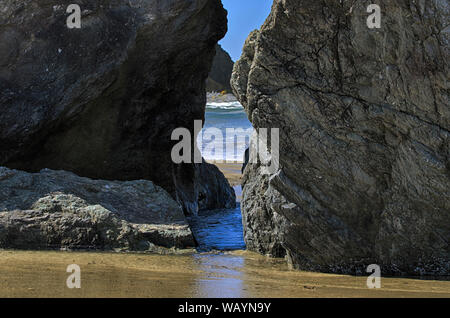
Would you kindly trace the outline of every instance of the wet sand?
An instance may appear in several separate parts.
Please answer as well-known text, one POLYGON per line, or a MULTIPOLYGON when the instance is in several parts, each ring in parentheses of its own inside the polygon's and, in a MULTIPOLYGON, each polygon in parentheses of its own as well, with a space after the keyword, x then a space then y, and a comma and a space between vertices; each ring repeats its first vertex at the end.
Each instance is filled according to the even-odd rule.
MULTIPOLYGON (((289 269, 285 260, 268 258, 252 252, 238 251, 217 254, 213 253, 178 255, 161 255, 50 251, 0 251, 0 297, 162 297, 167 298, 216 297, 220 298, 235 297, 426 297, 450 297, 450 281, 440 281, 399 278, 382 278, 382 289, 368 289, 366 283, 367 277, 358 277, 297 271, 289 269), (65 271, 69 264, 78 264, 81 269, 81 289, 67 289, 66 281, 70 274, 65 271)), ((240 184, 240 172, 242 163, 215 163, 230 181, 233 186, 240 184)))
POLYGON ((219 169, 225 176, 228 180, 231 186, 234 186, 241 185, 241 179, 242 175, 241 174, 242 162, 228 163, 219 163, 215 161, 210 161, 208 160, 209 163, 216 165, 219 169))
POLYGON ((241 203, 242 197, 242 189, 241 185, 242 179, 242 175, 241 171, 243 163, 242 162, 228 163, 219 163, 216 161, 208 161, 208 162, 217 166, 227 179, 232 187, 234 188, 236 195, 236 201, 241 203))
POLYGON ((382 289, 367 289, 366 284, 366 277, 357 277, 296 271, 290 271, 284 260, 272 259, 247 251, 239 251, 222 254, 159 255, 49 251, 0 251, 0 297, 183 297, 355 297, 450 297, 450 282, 399 278, 382 278, 382 289), (69 264, 78 264, 81 269, 81 289, 70 289, 66 287, 66 281, 70 273, 66 273, 66 269, 69 264))

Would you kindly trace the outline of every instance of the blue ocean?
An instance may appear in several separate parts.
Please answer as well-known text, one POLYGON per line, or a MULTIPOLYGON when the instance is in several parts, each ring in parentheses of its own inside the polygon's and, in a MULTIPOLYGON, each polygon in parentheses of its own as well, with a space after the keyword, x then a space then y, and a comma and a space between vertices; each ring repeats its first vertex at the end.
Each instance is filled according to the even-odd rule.
POLYGON ((197 139, 198 146, 201 151, 204 158, 208 161, 227 161, 242 162, 245 150, 249 145, 250 137, 253 130, 252 125, 248 119, 243 106, 237 101, 229 102, 208 102, 206 107, 205 122, 202 132, 197 139))
MULTIPOLYGON (((208 102, 206 107, 205 122, 202 132, 197 139, 198 146, 201 151, 203 156, 207 161, 224 162, 242 162, 245 150, 249 145, 251 135, 253 131, 252 125, 247 118, 244 108, 238 101, 230 101, 228 102, 208 102)), ((203 252, 214 250, 218 251, 237 250, 245 249, 245 244, 243 236, 242 219, 240 204, 234 209, 222 209, 210 211, 200 211, 198 215, 189 217, 189 222, 196 238, 199 244, 198 251, 203 252)), ((241 186, 234 186, 237 196, 242 194, 241 186)))

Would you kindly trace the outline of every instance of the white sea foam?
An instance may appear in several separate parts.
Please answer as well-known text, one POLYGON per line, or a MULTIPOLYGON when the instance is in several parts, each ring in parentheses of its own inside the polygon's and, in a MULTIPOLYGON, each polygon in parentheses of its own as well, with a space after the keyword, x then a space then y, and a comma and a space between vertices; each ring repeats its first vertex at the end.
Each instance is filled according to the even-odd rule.
POLYGON ((239 110, 243 109, 243 106, 238 102, 210 102, 206 105, 208 109, 218 109, 235 110, 239 110))
POLYGON ((201 139, 198 135, 197 142, 198 146, 201 151, 204 158, 208 160, 238 161, 242 161, 244 156, 245 149, 249 146, 251 131, 246 133, 242 132, 232 136, 226 135, 224 132, 223 137, 219 137, 219 139, 211 138, 211 136, 206 135, 202 135, 205 139, 201 139))
POLYGON ((208 160, 231 160, 242 161, 246 147, 248 147, 252 128, 251 124, 248 120, 243 107, 238 101, 216 102, 210 102, 207 103, 204 129, 201 134, 205 139, 201 139, 198 135, 197 144, 204 158, 208 160), (219 139, 213 138, 207 134, 203 135, 208 128, 218 129, 222 134, 219 139), (235 134, 226 134, 227 128, 236 129, 235 134))

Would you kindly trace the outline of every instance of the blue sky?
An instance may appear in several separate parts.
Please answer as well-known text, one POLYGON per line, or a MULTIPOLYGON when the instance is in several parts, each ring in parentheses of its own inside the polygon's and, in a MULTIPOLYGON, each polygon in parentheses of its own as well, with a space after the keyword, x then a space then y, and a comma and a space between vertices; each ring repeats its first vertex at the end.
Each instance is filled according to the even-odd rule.
POLYGON ((231 56, 234 61, 238 60, 241 54, 244 43, 250 32, 256 29, 259 29, 269 14, 273 1, 274 0, 222 0, 223 5, 228 12, 228 32, 224 39, 219 42, 222 46, 231 56))

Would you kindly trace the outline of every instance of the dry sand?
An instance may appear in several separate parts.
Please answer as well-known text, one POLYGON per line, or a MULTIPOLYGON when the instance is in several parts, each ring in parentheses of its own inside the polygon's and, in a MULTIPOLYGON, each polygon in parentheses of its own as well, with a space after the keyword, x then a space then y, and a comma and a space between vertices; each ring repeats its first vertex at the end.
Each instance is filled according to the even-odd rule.
POLYGON ((230 183, 231 186, 236 186, 241 184, 241 179, 242 175, 241 174, 242 162, 228 163, 222 163, 215 161, 208 161, 208 162, 217 166, 222 173, 223 173, 230 183))
POLYGON ((0 251, 0 297, 361 297, 450 297, 450 282, 399 278, 382 278, 382 289, 368 289, 366 285, 367 278, 296 271, 289 270, 284 260, 267 258, 251 252, 239 251, 224 254, 162 255, 99 253, 84 252, 0 251), (81 289, 67 289, 66 281, 70 274, 66 271, 68 264, 78 264, 81 269, 81 289))

